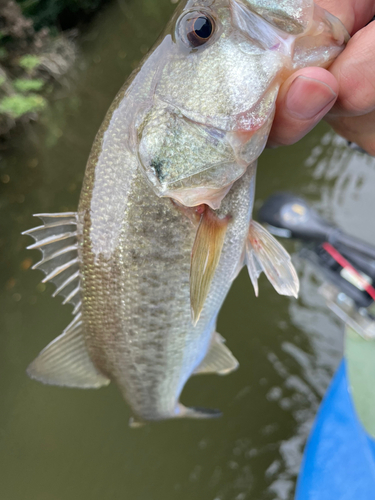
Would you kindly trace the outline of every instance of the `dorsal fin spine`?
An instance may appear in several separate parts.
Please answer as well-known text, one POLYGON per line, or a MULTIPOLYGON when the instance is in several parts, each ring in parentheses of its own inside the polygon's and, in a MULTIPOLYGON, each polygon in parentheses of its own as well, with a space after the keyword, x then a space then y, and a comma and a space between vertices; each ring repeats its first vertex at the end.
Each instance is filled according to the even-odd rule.
POLYGON ((63 306, 64 305, 70 301, 80 290, 80 286, 77 286, 66 298, 63 302, 63 306))
POLYGON ((79 311, 81 304, 80 293, 80 280, 78 250, 77 231, 77 214, 72 212, 67 213, 55 214, 38 214, 37 216, 43 221, 44 225, 25 231, 24 234, 32 237, 36 241, 27 249, 40 249, 43 255, 41 260, 33 266, 33 269, 39 269, 46 275, 42 282, 44 283, 51 282, 57 287, 52 296, 62 295, 64 298, 64 304, 69 303, 73 305, 75 314, 79 311))
POLYGON ((44 278, 42 282, 45 283, 51 280, 59 274, 66 270, 70 267, 77 263, 78 263, 78 257, 76 258, 69 261, 69 262, 58 267, 44 278))
POLYGON ((60 250, 56 252, 45 258, 43 256, 42 260, 35 264, 32 268, 33 270, 38 269, 41 265, 54 259, 55 258, 70 252, 77 251, 77 244, 73 245, 71 245, 60 250))
POLYGON ((57 288, 53 294, 53 297, 55 297, 67 286, 77 278, 79 278, 79 271, 76 271, 73 275, 68 278, 61 286, 57 288))
MULTIPOLYGON (((57 237, 55 236, 50 236, 31 245, 26 248, 29 250, 36 249, 40 249, 45 246, 56 242, 62 241, 69 238, 78 236, 76 231, 73 232, 63 233, 57 237)), ((30 236, 34 236, 32 235, 30 234, 30 236)))

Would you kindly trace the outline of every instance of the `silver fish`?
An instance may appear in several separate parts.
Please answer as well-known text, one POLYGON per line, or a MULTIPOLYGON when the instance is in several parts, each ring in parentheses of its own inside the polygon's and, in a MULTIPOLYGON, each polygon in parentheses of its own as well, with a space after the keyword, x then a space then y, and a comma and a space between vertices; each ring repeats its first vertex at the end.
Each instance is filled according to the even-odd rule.
POLYGON ((340 22, 309 0, 186 0, 181 2, 164 34, 138 70, 133 74, 115 99, 96 138, 89 158, 77 213, 40 214, 43 225, 25 232, 36 240, 30 248, 42 249, 43 259, 35 266, 46 273, 44 281, 56 284, 55 294, 74 306, 74 319, 64 332, 41 352, 27 370, 31 377, 45 383, 72 387, 97 388, 115 381, 130 406, 135 418, 134 423, 181 417, 205 418, 217 415, 218 411, 187 408, 178 401, 181 391, 191 374, 210 373, 226 374, 237 368, 238 363, 216 330, 217 315, 234 278, 246 263, 257 294, 257 278, 263 270, 279 294, 297 296, 299 283, 288 254, 272 236, 251 218, 254 199, 256 160, 264 149, 274 116, 275 102, 281 83, 298 68, 313 65, 328 66, 344 47, 349 37, 340 22))

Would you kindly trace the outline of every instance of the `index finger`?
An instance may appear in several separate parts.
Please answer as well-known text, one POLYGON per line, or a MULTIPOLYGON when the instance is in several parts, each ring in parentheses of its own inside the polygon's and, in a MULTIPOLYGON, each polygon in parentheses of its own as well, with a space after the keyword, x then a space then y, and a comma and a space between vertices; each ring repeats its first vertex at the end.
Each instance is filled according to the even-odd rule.
POLYGON ((338 115, 349 116, 358 116, 370 113, 375 109, 375 59, 373 53, 373 48, 375 44, 375 21, 355 34, 343 52, 330 67, 330 71, 337 80, 339 84, 339 94, 338 99, 334 107, 329 114, 332 116, 338 115))

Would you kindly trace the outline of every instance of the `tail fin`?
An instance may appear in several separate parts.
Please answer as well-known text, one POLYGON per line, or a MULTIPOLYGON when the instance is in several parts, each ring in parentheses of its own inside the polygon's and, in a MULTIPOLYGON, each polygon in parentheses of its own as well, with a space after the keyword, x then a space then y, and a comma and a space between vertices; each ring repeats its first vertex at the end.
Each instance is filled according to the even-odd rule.
POLYGON ((210 409, 195 407, 186 407, 180 403, 179 403, 176 408, 175 412, 167 415, 160 416, 157 418, 146 419, 144 420, 138 416, 134 416, 130 419, 129 423, 129 427, 133 429, 137 429, 142 428, 149 423, 164 420, 183 418, 200 419, 208 419, 221 417, 222 415, 221 411, 216 409, 210 409))
POLYGON ((178 406, 178 412, 176 415, 177 418, 185 418, 200 419, 204 419, 217 418, 222 416, 222 412, 217 409, 210 409, 195 407, 186 407, 180 403, 178 406))

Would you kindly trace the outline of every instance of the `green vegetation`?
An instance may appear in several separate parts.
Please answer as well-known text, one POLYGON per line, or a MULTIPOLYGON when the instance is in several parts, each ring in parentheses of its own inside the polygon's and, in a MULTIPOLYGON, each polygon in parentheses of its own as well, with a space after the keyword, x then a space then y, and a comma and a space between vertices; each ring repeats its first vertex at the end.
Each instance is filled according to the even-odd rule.
POLYGON ((23 56, 19 59, 19 66, 23 69, 28 73, 30 73, 40 65, 40 59, 37 55, 28 54, 23 56))
MULTIPOLYGON (((45 82, 41 79, 16 79, 13 83, 14 88, 19 92, 23 93, 32 92, 37 92, 41 90, 45 84, 45 82)), ((1 79, 0 81, 0 86, 1 84, 1 79)))
POLYGON ((8 0, 4 2, 0 1, 0 137, 6 134, 21 121, 26 121, 31 118, 35 119, 36 114, 46 108, 47 100, 40 94, 51 89, 52 85, 46 85, 57 80, 63 73, 67 71, 74 60, 75 54, 73 43, 58 31, 73 28, 82 21, 86 20, 90 14, 94 13, 105 0, 8 0), (55 58, 56 54, 57 64, 52 64, 55 58))
MULTIPOLYGON (((4 96, 0 99, 0 114, 3 114, 15 120, 20 118, 25 115, 43 110, 46 107, 47 101, 41 96, 34 93, 42 90, 45 84, 44 80, 36 78, 21 78, 13 80, 13 82, 7 80, 6 76, 0 75, 0 87, 7 85, 8 87, 8 94, 4 96)), ((31 65, 25 67, 31 68, 31 65)))
POLYGON ((25 95, 17 94, 12 95, 4 97, 0 102, 0 113, 4 113, 14 119, 20 118, 22 116, 29 113, 40 111, 45 108, 46 104, 46 100, 41 96, 34 94, 25 95))

